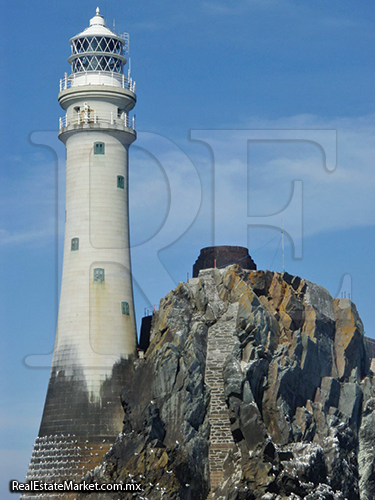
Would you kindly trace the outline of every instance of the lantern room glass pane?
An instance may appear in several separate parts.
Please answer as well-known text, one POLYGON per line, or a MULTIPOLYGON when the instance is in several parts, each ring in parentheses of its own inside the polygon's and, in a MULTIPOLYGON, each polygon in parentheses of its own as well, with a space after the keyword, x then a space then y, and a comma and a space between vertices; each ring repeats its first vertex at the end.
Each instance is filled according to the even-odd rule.
POLYGON ((122 73, 123 64, 121 60, 111 56, 87 55, 78 56, 78 57, 72 61, 72 68, 73 72, 98 71, 106 71, 111 72, 122 73))
POLYGON ((78 54, 84 52, 106 52, 116 54, 122 54, 124 49, 123 48, 123 42, 109 37, 84 37, 72 41, 72 50, 73 54, 78 54))
POLYGON ((89 42, 87 38, 84 38, 81 43, 82 45, 83 52, 84 51, 88 51, 89 49, 89 42))
POLYGON ((96 38, 95 37, 91 40, 90 47, 90 51, 98 51, 98 42, 96 38))

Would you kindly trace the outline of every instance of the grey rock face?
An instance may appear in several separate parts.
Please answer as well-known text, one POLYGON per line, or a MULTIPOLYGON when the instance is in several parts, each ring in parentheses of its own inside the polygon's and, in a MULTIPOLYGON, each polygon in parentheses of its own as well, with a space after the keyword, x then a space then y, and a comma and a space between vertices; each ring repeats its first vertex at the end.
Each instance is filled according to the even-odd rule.
MULTIPOLYGON (((143 498, 263 500, 375 500, 375 383, 364 348, 363 327, 355 307, 350 301, 332 298, 324 288, 289 274, 245 270, 232 266, 225 269, 201 271, 200 276, 180 285, 162 300, 153 320, 150 346, 144 358, 137 361, 128 377, 130 381, 121 394, 125 414, 123 431, 100 466, 88 475, 89 480, 116 482, 132 479, 144 485, 143 498)), ((130 498, 107 493, 89 497, 95 499, 130 498)))
POLYGON ((362 421, 359 433, 359 441, 358 464, 360 479, 359 484, 361 495, 361 500, 369 500, 375 498, 375 456, 374 452, 375 434, 375 399, 371 398, 367 402, 363 410, 362 421))
POLYGON ((350 421, 354 423, 359 424, 363 398, 362 391, 358 383, 344 383, 341 387, 340 394, 339 403, 338 407, 341 412, 349 417, 350 421))

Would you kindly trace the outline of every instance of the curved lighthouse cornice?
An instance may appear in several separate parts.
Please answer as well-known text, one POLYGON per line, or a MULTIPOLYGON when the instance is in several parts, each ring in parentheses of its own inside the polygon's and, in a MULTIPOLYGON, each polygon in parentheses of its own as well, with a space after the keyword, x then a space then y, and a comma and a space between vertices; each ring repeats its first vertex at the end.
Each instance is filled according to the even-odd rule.
POLYGON ((68 122, 61 127, 58 134, 58 138, 64 143, 66 143, 67 139, 78 132, 99 132, 108 134, 115 138, 117 138, 122 145, 127 146, 136 141, 137 134, 134 128, 133 129, 134 124, 132 121, 126 122, 118 120, 111 123, 111 121, 100 120, 96 123, 80 123, 82 124, 68 122))
POLYGON ((66 111, 65 116, 59 119, 59 137, 64 143, 72 133, 83 131, 96 131, 100 130, 107 133, 116 133, 123 144, 130 144, 136 139, 135 124, 135 117, 130 116, 129 113, 134 107, 136 103, 136 97, 135 93, 125 89, 107 86, 101 86, 89 85, 70 88, 59 93, 59 102, 62 108, 66 111))
POLYGON ((74 87, 61 91, 58 96, 58 100, 61 107, 66 110, 69 106, 74 105, 76 101, 89 99, 110 101, 115 105, 119 107, 123 107, 128 111, 133 109, 137 100, 135 93, 128 89, 113 87, 106 85, 85 85, 74 87))

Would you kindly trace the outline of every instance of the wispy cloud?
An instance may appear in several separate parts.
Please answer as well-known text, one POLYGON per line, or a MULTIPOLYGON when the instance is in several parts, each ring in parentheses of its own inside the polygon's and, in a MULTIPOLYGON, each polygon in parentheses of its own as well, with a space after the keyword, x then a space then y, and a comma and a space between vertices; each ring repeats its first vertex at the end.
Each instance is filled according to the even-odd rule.
POLYGON ((227 4, 216 2, 206 1, 202 3, 203 8, 209 12, 216 15, 226 15, 237 14, 243 12, 247 10, 257 9, 266 10, 272 8, 285 8, 285 6, 290 5, 290 0, 245 0, 239 3, 229 6, 227 4))
POLYGON ((150 20, 148 21, 144 21, 133 23, 131 27, 132 27, 132 32, 145 32, 158 31, 165 28, 165 26, 160 22, 154 20, 150 20))
MULTIPOLYGON (((235 241, 238 228, 231 218, 246 215, 266 215, 281 211, 288 202, 293 181, 302 180, 304 188, 304 236, 327 231, 374 224, 373 195, 375 188, 375 170, 372 165, 375 154, 375 128, 372 116, 352 118, 327 119, 310 115, 300 115, 272 120, 249 119, 246 123, 237 124, 238 129, 337 129, 337 150, 338 166, 331 174, 324 169, 322 151, 313 144, 289 141, 250 143, 248 160, 238 153, 243 147, 235 133, 228 130, 225 141, 218 140, 214 164, 209 150, 194 142, 187 143, 184 147, 195 166, 188 160, 184 163, 177 153, 163 144, 158 161, 140 150, 149 146, 140 139, 132 154, 130 168, 130 199, 132 246, 141 246, 154 238, 162 229, 166 242, 181 236, 177 228, 187 228, 192 224, 192 237, 202 241, 208 232, 213 231, 213 215, 220 218, 222 227, 226 226, 228 241, 235 241), (171 204, 172 188, 179 193, 180 203, 171 204), (227 197, 220 203, 213 204, 221 188, 227 197), (201 204, 196 220, 192 213, 201 204), (195 181, 199 174, 202 191, 195 181), (220 176, 213 182, 213 176, 219 172, 220 176)), ((48 237, 55 234, 55 175, 50 164, 29 170, 22 197, 18 197, 19 181, 17 176, 10 180, 5 180, 2 205, 8 212, 0 227, 0 245, 34 245, 48 242, 48 237)), ((63 212, 64 196, 60 195, 60 212, 63 212)))
POLYGON ((234 13, 238 11, 238 7, 236 6, 230 7, 227 5, 214 2, 202 2, 202 7, 207 11, 213 14, 218 15, 229 15, 234 13))
POLYGON ((325 27, 330 28, 356 28, 361 27, 361 29, 364 29, 364 24, 362 19, 361 22, 359 22, 353 19, 350 19, 345 17, 325 17, 320 20, 320 24, 325 27))
POLYGON ((63 186, 58 190, 55 164, 48 161, 43 156, 38 154, 26 158, 10 157, 6 160, 11 167, 11 173, 2 173, 0 180, 0 212, 2 216, 0 223, 0 246, 21 245, 32 246, 42 246, 50 243, 50 238, 56 236, 56 219, 57 207, 61 215, 64 201, 63 186))
POLYGON ((43 246, 50 243, 50 237, 56 233, 56 228, 54 220, 49 220, 46 224, 47 227, 40 229, 20 231, 11 232, 0 228, 0 246, 11 245, 19 245, 17 244, 27 245, 31 244, 34 246, 43 246))
POLYGON ((244 203, 237 197, 242 184, 247 183, 247 190, 249 215, 265 215, 280 212, 288 201, 293 180, 302 180, 304 188, 303 208, 304 216, 304 235, 313 235, 321 232, 375 224, 372 194, 375 188, 375 172, 373 166, 373 160, 375 153, 375 128, 372 116, 353 119, 341 118, 334 121, 306 115, 277 120, 249 121, 247 125, 249 129, 337 129, 337 141, 338 163, 336 170, 330 173, 325 170, 321 151, 316 145, 291 141, 279 142, 250 142, 248 161, 233 161, 238 155, 240 145, 236 139, 236 134, 228 131, 227 140, 221 144, 217 144, 217 150, 215 170, 220 171, 220 178, 216 179, 217 186, 222 186, 226 194, 225 202, 217 210, 217 216, 227 220, 228 234, 237 229, 230 219, 238 209, 238 218, 243 217, 244 203), (227 210, 225 206, 230 206, 232 210, 227 210))
MULTIPOLYGON (((229 130, 225 133, 225 141, 219 133, 215 147, 215 161, 208 152, 204 153, 201 145, 198 153, 194 143, 190 144, 190 154, 199 172, 202 185, 202 205, 191 234, 198 240, 204 240, 204 235, 213 230, 213 214, 220 223, 220 228, 226 228, 227 241, 236 241, 239 228, 235 221, 247 216, 264 216, 282 211, 289 200, 293 181, 300 180, 303 184, 303 206, 304 236, 310 236, 323 232, 374 224, 373 197, 375 186, 375 170, 372 165, 375 154, 375 129, 372 116, 355 118, 326 119, 308 115, 301 115, 277 120, 250 120, 245 124, 238 124, 238 129, 286 129, 307 130, 312 129, 337 130, 337 169, 329 173, 324 167, 322 150, 314 143, 295 141, 252 141, 249 147, 249 157, 243 154, 246 149, 237 132, 229 130), (211 176, 216 175, 214 185, 211 176)), ((168 180, 160 177, 156 183, 155 200, 149 199, 148 210, 154 218, 159 211, 160 195, 165 196, 168 191, 168 180)), ((189 180, 192 173, 177 170, 175 175, 180 177, 179 181, 189 194, 189 180)), ((141 220, 148 215, 138 206, 137 213, 133 212, 133 220, 142 227, 141 220)), ((183 220, 189 215, 181 204, 181 209, 168 215, 183 220)), ((150 168, 150 177, 152 180, 151 165, 144 164, 144 169, 150 168)), ((133 192, 133 197, 140 197, 141 193, 133 192)), ((133 162, 132 168, 137 168, 133 162)))

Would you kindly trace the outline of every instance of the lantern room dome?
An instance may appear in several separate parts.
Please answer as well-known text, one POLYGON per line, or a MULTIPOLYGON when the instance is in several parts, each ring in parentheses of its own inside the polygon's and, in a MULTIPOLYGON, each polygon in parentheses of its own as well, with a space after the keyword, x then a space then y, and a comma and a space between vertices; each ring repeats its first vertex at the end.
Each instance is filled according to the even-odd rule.
POLYGON ((99 7, 97 8, 96 13, 94 17, 90 19, 90 25, 82 32, 73 37, 72 40, 78 37, 89 35, 101 35, 118 36, 110 30, 106 25, 104 18, 100 13, 99 7))
POLYGON ((99 7, 97 7, 95 16, 90 20, 90 26, 95 25, 100 25, 105 26, 105 22, 103 17, 100 13, 99 7))

